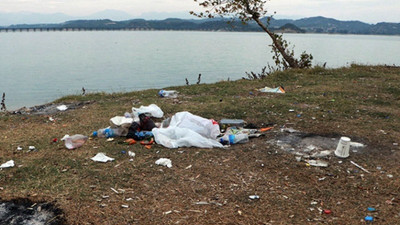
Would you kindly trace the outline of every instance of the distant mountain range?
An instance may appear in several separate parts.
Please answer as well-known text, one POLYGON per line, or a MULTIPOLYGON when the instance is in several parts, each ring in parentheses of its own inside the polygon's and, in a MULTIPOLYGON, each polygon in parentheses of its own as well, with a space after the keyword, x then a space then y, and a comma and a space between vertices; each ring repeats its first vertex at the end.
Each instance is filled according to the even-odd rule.
MULTIPOLYGON (((247 31, 256 32, 261 30, 256 23, 252 22, 243 25, 239 20, 233 21, 225 19, 179 19, 169 18, 171 19, 159 20, 131 19, 118 21, 109 19, 93 19, 71 20, 66 22, 46 24, 20 24, 0 27, 10 29, 33 29, 37 28, 44 29, 60 29, 109 30, 129 29, 138 30, 191 30, 214 31, 247 31)), ((294 20, 288 19, 271 19, 269 26, 272 30, 280 32, 311 33, 328 33, 351 34, 366 34, 389 35, 400 35, 400 23, 388 23, 384 22, 375 24, 369 24, 358 21, 341 21, 330 18, 320 17, 313 17, 294 20)), ((101 13, 92 15, 89 18, 107 18, 107 14, 114 13, 105 11, 101 13)), ((54 14, 59 20, 63 20, 63 15, 59 14, 54 14)), ((125 15, 120 18, 129 17, 129 15, 125 15)), ((266 18, 263 18, 264 22, 266 22, 266 18)))
POLYGON ((47 14, 30 12, 19 12, 11 13, 1 12, 0 8, 0 26, 7 26, 19 24, 45 24, 62 23, 66 21, 77 20, 88 20, 109 19, 115 21, 120 21, 127 20, 135 18, 150 19, 155 19, 160 20, 168 18, 176 18, 189 19, 194 17, 187 12, 187 11, 170 13, 164 12, 150 12, 144 13, 136 17, 124 11, 118 10, 105 10, 98 12, 85 16, 71 16, 66 14, 60 13, 47 14))

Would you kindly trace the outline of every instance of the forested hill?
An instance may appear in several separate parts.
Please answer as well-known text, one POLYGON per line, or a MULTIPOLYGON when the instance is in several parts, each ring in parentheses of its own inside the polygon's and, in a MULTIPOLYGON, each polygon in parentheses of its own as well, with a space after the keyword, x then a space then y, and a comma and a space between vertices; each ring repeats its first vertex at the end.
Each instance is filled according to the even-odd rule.
MULTIPOLYGON (((97 30, 119 30, 123 29, 146 30, 190 30, 213 31, 252 31, 254 32, 262 30, 255 23, 243 24, 239 21, 231 21, 224 19, 210 19, 196 20, 176 19, 172 18, 163 20, 153 20, 135 19, 123 21, 101 20, 75 20, 57 24, 23 24, 13 25, 6 27, 0 27, 4 29, 33 29, 37 28, 44 29, 74 29, 97 30)), ((375 24, 369 24, 358 21, 341 21, 329 18, 321 17, 313 17, 295 20, 283 19, 271 19, 269 26, 272 30, 276 30, 282 32, 311 33, 329 33, 352 34, 368 34, 391 35, 400 35, 400 23, 388 23, 384 22, 375 24)), ((265 17, 264 22, 268 21, 265 17)))

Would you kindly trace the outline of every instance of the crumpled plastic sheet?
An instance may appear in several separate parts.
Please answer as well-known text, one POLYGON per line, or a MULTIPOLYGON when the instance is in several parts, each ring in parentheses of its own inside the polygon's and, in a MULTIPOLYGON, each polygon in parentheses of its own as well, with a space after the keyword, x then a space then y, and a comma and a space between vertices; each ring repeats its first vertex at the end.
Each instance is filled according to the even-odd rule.
POLYGON ((66 149, 67 148, 71 150, 71 149, 75 149, 80 147, 87 141, 88 137, 84 135, 78 134, 77 134, 70 136, 67 133, 61 140, 65 142, 66 149))
POLYGON ((152 130, 156 143, 163 145, 164 147, 171 148, 188 147, 211 148, 216 147, 223 148, 224 146, 216 140, 204 137, 192 130, 187 128, 173 127, 169 127, 167 128, 155 128, 152 130))
POLYGON ((188 128, 207 138, 216 139, 217 137, 220 133, 220 128, 218 123, 212 120, 200 117, 201 116, 194 115, 189 112, 183 111, 185 112, 179 112, 174 115, 171 119, 169 126, 170 127, 188 128))

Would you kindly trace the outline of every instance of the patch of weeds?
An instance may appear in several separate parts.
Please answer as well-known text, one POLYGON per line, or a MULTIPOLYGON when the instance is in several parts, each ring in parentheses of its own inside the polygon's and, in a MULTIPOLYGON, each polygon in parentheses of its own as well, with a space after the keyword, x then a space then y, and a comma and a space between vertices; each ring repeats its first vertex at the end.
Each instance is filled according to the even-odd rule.
POLYGON ((378 98, 376 99, 370 99, 366 100, 366 103, 369 105, 386 106, 391 106, 393 103, 383 99, 378 98))
POLYGON ((386 93, 392 94, 398 97, 400 97, 400 88, 396 87, 387 87, 385 90, 386 93))
POLYGON ((383 112, 378 112, 374 111, 376 112, 370 112, 368 113, 370 117, 371 116, 372 118, 381 119, 388 119, 392 117, 394 115, 389 114, 391 113, 383 112))

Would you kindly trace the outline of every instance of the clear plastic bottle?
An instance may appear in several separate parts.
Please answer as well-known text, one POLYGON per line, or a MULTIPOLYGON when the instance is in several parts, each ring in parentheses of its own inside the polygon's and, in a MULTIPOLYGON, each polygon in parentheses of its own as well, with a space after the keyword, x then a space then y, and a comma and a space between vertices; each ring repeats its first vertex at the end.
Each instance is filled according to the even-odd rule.
POLYGON ((108 138, 122 136, 122 134, 124 131, 124 129, 122 128, 116 128, 106 127, 108 128, 99 129, 98 131, 94 131, 93 133, 93 137, 103 137, 108 138))
POLYGON ((249 142, 249 138, 248 134, 231 134, 229 135, 224 135, 224 136, 220 138, 220 142, 224 144, 232 144, 245 143, 249 142))
POLYGON ((173 98, 177 98, 178 96, 178 92, 174 90, 160 90, 158 94, 159 94, 160 97, 173 98))

